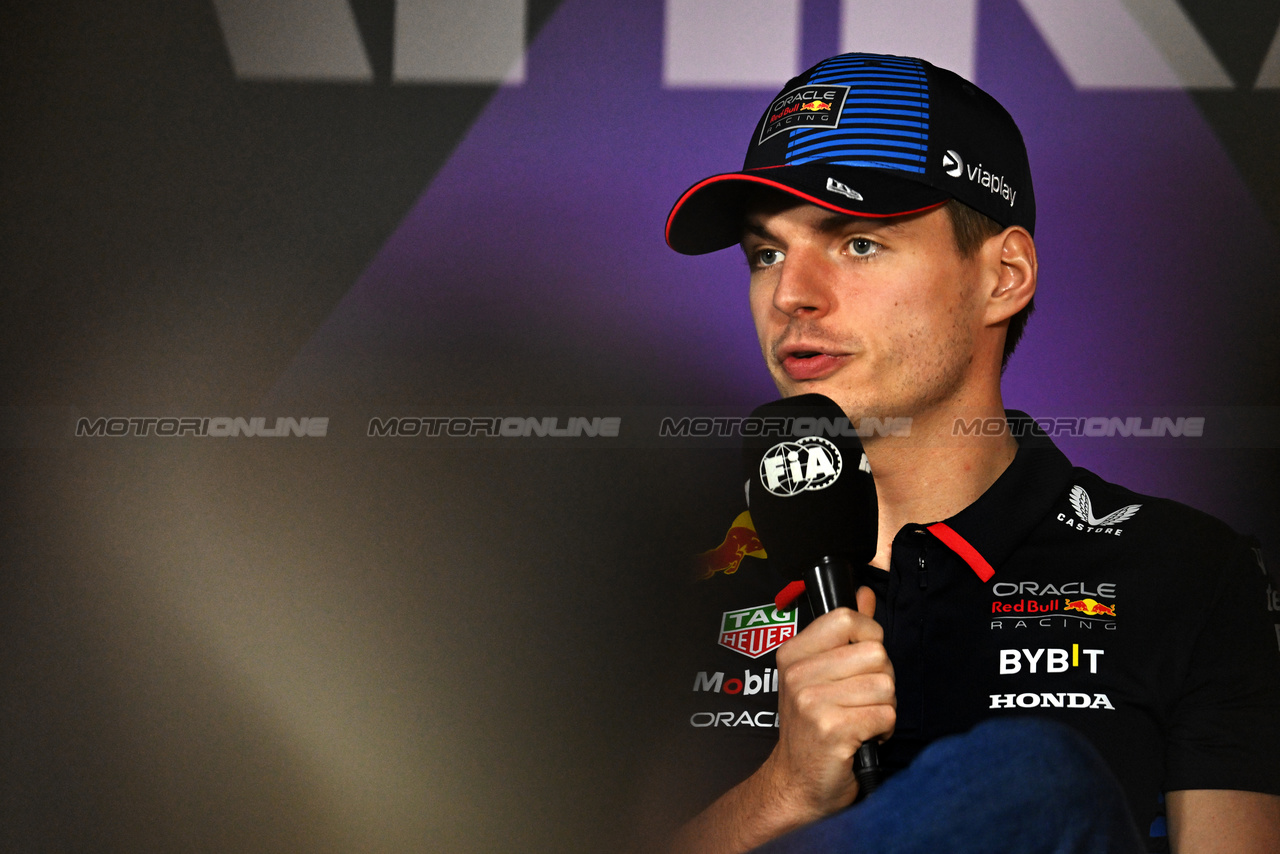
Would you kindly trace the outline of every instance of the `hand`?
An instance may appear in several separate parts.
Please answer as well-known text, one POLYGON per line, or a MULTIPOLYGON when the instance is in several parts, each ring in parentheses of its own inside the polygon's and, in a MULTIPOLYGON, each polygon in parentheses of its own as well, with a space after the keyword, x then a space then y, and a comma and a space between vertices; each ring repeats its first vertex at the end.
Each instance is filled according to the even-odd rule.
POLYGON ((777 650, 779 694, 779 742, 762 767, 683 827, 674 841, 671 851, 686 854, 739 854, 845 807, 857 796, 858 784, 852 772, 853 757, 864 740, 891 736, 896 719, 896 694, 893 671, 884 648, 882 630, 874 620, 875 594, 865 586, 857 591, 857 612, 841 607, 821 617, 777 650))
POLYGON ((802 823, 826 816, 853 802, 859 787, 852 771, 853 756, 865 740, 890 737, 896 721, 896 693, 893 669, 883 644, 883 630, 874 620, 875 593, 865 586, 857 591, 857 612, 842 607, 820 617, 776 652, 779 675, 779 743, 762 768, 776 795, 802 823))

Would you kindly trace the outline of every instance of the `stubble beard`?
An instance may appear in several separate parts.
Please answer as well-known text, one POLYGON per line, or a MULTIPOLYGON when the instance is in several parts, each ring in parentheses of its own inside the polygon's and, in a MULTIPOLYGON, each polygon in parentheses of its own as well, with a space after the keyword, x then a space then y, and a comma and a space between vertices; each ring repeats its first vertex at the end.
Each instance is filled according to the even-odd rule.
POLYGON ((880 372, 890 372, 896 367, 914 362, 918 366, 908 373, 898 372, 891 386, 880 389, 839 387, 838 377, 852 367, 855 360, 868 358, 866 348, 857 341, 837 342, 793 323, 775 341, 770 349, 770 364, 775 384, 784 398, 812 392, 822 393, 836 402, 855 426, 867 419, 875 419, 888 424, 888 419, 905 417, 915 421, 945 407, 962 388, 967 370, 973 358, 973 337, 963 325, 953 326, 953 333, 926 354, 911 353, 910 335, 890 340, 889 359, 880 358, 880 372), (776 355, 779 348, 794 340, 817 341, 835 351, 851 354, 851 363, 844 366, 832 377, 833 382, 824 386, 825 381, 797 382, 788 377, 776 355))

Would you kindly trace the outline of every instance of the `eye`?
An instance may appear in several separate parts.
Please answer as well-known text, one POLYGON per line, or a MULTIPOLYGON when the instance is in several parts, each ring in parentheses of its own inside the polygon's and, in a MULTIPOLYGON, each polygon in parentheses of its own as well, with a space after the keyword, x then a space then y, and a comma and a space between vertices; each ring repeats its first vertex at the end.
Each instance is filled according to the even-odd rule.
POLYGON ((768 248, 763 248, 752 254, 751 261, 751 266, 757 269, 771 267, 781 263, 785 256, 780 250, 768 248))
POLYGON ((875 254, 880 248, 880 244, 868 238, 862 237, 856 237, 849 242, 848 246, 848 250, 851 255, 862 258, 869 257, 875 254))

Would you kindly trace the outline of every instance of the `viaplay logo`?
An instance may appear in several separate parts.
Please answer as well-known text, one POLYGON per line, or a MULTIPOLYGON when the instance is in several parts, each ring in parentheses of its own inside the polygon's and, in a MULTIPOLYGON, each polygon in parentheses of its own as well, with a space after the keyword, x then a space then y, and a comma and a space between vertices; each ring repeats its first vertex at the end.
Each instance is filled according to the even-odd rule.
POLYGON ((963 161, 960 155, 953 150, 948 150, 943 154, 942 167, 946 174, 952 177, 960 177, 964 169, 963 161))
POLYGON ((1012 187, 1004 176, 993 173, 980 163, 975 166, 966 166, 960 154, 954 150, 946 150, 942 156, 941 164, 944 172, 949 176, 957 178, 964 177, 971 182, 979 185, 1007 201, 1010 207, 1014 206, 1018 191, 1012 187))
POLYGON ((718 644, 754 659, 774 650, 796 634, 797 626, 797 609, 781 611, 770 603, 739 610, 723 612, 718 644))

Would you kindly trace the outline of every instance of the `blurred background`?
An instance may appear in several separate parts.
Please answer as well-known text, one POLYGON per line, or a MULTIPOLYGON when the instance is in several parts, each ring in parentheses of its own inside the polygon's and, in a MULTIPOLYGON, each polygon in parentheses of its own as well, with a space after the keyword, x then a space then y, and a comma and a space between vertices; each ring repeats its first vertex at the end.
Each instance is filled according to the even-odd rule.
POLYGON ((742 505, 733 440, 660 435, 663 418, 742 415, 776 395, 761 365, 745 301, 745 266, 733 251, 689 259, 666 250, 661 231, 669 205, 700 177, 737 168, 760 109, 788 78, 824 56, 850 49, 915 54, 969 76, 1001 100, 1023 127, 1036 178, 1042 275, 1036 313, 1006 375, 1006 404, 1045 418, 1206 418, 1203 437, 1059 437, 1072 459, 1132 488, 1178 498, 1280 547, 1280 336, 1275 335, 1280 286, 1280 7, 1257 0, 401 0, 55 0, 0 8, 0 458, 6 491, 0 521, 0 851, 478 852, 644 850, 676 818, 662 805, 664 694, 690 555, 715 546, 742 505), (491 436, 473 425, 485 417, 543 421, 619 418, 617 436, 491 436))

